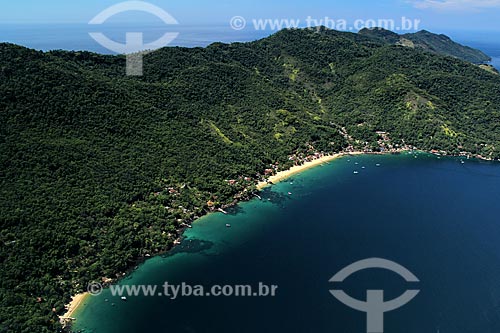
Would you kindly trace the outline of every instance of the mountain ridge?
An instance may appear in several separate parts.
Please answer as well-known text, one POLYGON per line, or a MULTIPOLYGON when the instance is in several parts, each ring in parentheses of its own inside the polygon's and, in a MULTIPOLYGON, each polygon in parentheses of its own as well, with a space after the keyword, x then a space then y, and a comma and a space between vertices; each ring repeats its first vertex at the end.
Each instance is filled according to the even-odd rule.
POLYGON ((435 34, 426 30, 422 30, 415 33, 398 34, 394 32, 380 28, 369 29, 365 28, 358 32, 361 34, 381 39, 391 44, 404 46, 412 48, 418 48, 433 53, 455 57, 476 64, 483 64, 492 60, 491 57, 481 51, 455 42, 449 37, 443 34, 435 34))

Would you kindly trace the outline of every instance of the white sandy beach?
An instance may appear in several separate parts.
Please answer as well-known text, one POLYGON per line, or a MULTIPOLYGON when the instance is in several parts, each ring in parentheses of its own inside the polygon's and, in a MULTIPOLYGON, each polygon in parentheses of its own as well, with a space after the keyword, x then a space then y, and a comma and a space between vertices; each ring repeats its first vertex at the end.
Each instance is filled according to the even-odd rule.
MULTIPOLYGON (((308 162, 306 162, 301 165, 295 166, 287 170, 281 171, 274 175, 269 177, 268 181, 274 184, 284 180, 295 174, 299 173, 308 169, 315 167, 343 156, 355 155, 364 154, 360 152, 353 152, 351 153, 341 153, 330 155, 326 155, 308 162)), ((67 311, 64 315, 59 318, 64 319, 72 320, 69 318, 74 318, 73 316, 77 309, 84 304, 85 301, 90 294, 88 293, 83 293, 74 296, 68 307, 67 311)), ((258 183, 257 188, 260 190, 270 185, 268 182, 263 181, 258 183)))
POLYGON ((359 155, 364 153, 358 152, 354 152, 350 153, 341 153, 330 155, 326 155, 322 157, 305 163, 301 165, 295 166, 287 170, 281 171, 274 175, 270 177, 267 182, 265 181, 259 182, 256 189, 261 190, 271 184, 267 183, 270 182, 274 184, 284 180, 284 179, 288 178, 293 175, 333 160, 343 156, 354 155, 359 155))
POLYGON ((59 318, 66 319, 73 318, 73 315, 77 309, 81 306, 90 294, 88 293, 83 293, 73 296, 72 300, 69 305, 66 313, 62 316, 59 318))

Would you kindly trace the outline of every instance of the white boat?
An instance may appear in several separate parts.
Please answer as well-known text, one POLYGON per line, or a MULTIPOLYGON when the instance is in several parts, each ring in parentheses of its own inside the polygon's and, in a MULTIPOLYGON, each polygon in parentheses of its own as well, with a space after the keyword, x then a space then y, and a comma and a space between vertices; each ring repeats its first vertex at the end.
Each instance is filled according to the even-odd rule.
POLYGON ((380 167, 382 165, 380 164, 376 164, 377 167, 380 167))
POLYGON ((359 172, 357 171, 352 172, 355 174, 359 174, 359 172))
POLYGON ((229 228, 232 226, 230 224, 226 224, 226 227, 229 228))
POLYGON ((121 299, 122 301, 126 301, 128 299, 124 296, 122 296, 121 299))

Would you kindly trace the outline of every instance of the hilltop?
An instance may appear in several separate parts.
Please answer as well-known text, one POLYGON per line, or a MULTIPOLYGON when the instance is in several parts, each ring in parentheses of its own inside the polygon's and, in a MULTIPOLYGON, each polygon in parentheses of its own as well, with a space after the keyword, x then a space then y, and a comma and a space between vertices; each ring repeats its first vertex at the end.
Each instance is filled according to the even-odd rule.
POLYGON ((359 32, 360 34, 380 39, 390 44, 406 46, 406 47, 415 48, 437 54, 451 56, 466 61, 477 64, 481 64, 492 61, 492 59, 481 51, 467 46, 462 45, 454 41, 449 37, 443 34, 435 34, 425 30, 414 33, 409 33, 400 35, 391 31, 380 28, 376 28, 374 29, 364 29, 359 32))

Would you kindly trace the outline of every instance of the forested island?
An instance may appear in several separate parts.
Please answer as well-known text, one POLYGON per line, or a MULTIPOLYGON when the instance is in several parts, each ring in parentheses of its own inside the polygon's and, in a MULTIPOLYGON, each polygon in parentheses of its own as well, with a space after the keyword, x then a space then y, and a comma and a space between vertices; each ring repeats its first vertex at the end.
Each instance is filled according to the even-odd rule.
POLYGON ((256 42, 227 44, 216 43, 204 48, 167 47, 145 56, 144 77, 125 77, 125 57, 63 51, 41 52, 10 44, 0 44, 0 223, 1 259, 0 282, 0 332, 54 332, 61 329, 59 319, 72 295, 84 290, 90 281, 109 281, 120 277, 139 260, 164 252, 172 247, 184 227, 204 214, 253 197, 258 180, 316 155, 348 151, 382 152, 407 148, 443 152, 450 155, 469 154, 488 159, 500 159, 500 75, 451 54, 390 42, 378 35, 345 33, 326 29, 285 30, 256 42))

